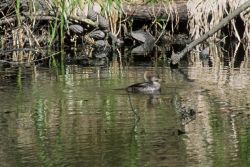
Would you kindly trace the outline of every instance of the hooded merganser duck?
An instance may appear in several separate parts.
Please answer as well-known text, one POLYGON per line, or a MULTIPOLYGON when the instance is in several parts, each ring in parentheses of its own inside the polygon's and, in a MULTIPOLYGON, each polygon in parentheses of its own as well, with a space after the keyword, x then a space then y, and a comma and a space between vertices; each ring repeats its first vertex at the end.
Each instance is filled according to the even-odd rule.
POLYGON ((144 78, 145 82, 141 83, 134 84, 130 86, 129 86, 125 89, 129 92, 134 92, 151 93, 156 93, 160 91, 161 85, 159 82, 161 81, 159 77, 155 76, 152 72, 146 71, 144 74, 144 78))

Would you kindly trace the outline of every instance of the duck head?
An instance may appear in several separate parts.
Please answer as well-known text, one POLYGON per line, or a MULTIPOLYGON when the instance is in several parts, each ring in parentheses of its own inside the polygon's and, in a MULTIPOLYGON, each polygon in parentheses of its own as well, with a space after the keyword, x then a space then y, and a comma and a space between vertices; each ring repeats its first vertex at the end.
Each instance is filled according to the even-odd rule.
POLYGON ((161 80, 157 74, 151 71, 145 71, 144 76, 144 80, 147 82, 160 82, 161 80))

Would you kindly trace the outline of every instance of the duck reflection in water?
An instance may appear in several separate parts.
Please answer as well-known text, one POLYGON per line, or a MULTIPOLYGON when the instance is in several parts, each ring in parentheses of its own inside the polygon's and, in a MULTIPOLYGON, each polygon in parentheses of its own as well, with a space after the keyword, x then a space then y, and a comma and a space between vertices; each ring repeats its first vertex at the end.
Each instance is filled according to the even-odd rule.
POLYGON ((144 78, 145 82, 141 83, 137 83, 129 86, 126 88, 127 92, 136 93, 154 94, 159 94, 161 88, 161 84, 160 83, 161 79, 152 72, 150 71, 146 71, 144 74, 144 78))

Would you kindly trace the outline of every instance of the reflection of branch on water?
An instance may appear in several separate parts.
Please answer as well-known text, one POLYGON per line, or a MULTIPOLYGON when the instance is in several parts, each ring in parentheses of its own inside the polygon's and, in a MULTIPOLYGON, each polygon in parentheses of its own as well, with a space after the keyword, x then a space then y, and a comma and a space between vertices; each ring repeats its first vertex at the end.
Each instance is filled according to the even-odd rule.
POLYGON ((192 108, 189 106, 183 105, 179 98, 176 96, 175 95, 173 102, 173 104, 176 110, 180 123, 181 126, 183 126, 188 124, 194 120, 196 119, 196 111, 192 108))
POLYGON ((134 108, 132 103, 130 94, 128 91, 128 96, 129 102, 131 109, 133 112, 135 116, 135 119, 136 123, 140 120, 140 116, 138 115, 138 111, 134 108))
MULTIPOLYGON (((147 95, 148 97, 149 98, 145 100, 146 104, 146 109, 148 110, 152 110, 150 109, 154 108, 155 104, 157 104, 158 100, 157 98, 160 94, 161 93, 157 91, 157 92, 146 94, 142 94, 143 96, 147 95)), ((135 117, 136 121, 139 121, 140 120, 139 111, 136 107, 135 109, 131 98, 131 95, 128 91, 128 98, 130 107, 135 117)))
POLYGON ((179 110, 180 114, 180 117, 182 125, 186 125, 192 121, 196 119, 196 112, 194 111, 195 110, 189 107, 184 107, 186 106, 182 107, 180 111, 179 110))
POLYGON ((177 68, 179 69, 171 69, 171 72, 177 72, 182 75, 185 80, 189 82, 194 82, 194 79, 191 79, 189 78, 187 73, 182 70, 183 69, 177 68))

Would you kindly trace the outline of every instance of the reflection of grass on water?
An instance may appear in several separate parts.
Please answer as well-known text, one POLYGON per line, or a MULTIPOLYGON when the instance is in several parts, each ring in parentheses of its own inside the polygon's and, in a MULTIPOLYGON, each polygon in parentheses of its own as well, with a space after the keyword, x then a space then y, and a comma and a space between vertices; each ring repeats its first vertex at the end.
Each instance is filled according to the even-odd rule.
MULTIPOLYGON (((195 100, 203 110, 198 114, 198 118, 193 123, 186 126, 187 132, 184 137, 176 136, 171 133, 173 128, 176 128, 175 106, 169 103, 160 106, 156 106, 154 110, 144 110, 144 102, 147 98, 140 96, 133 96, 134 104, 142 107, 140 114, 141 118, 140 122, 136 122, 135 118, 129 106, 128 97, 125 92, 121 95, 108 90, 125 82, 128 79, 123 77, 121 83, 116 83, 120 75, 110 76, 104 79, 95 79, 68 77, 70 81, 68 84, 65 80, 54 80, 41 74, 42 78, 31 85, 33 93, 26 89, 17 97, 20 99, 16 107, 21 111, 16 114, 16 119, 11 118, 12 124, 18 126, 11 130, 9 126, 2 126, 7 132, 16 134, 11 139, 18 142, 11 144, 11 153, 15 152, 16 157, 11 154, 7 155, 14 159, 20 157, 20 163, 28 159, 30 162, 24 163, 35 163, 44 165, 44 166, 61 164, 65 163, 72 164, 79 162, 92 165, 95 163, 104 162, 110 166, 114 165, 119 166, 123 166, 120 164, 141 165, 153 163, 154 166, 160 162, 176 162, 176 159, 168 159, 168 157, 178 157, 177 160, 184 163, 188 162, 189 166, 212 164, 224 166, 232 164, 249 165, 248 155, 249 145, 249 122, 248 118, 233 116, 218 112, 220 107, 211 92, 208 94, 199 92, 200 85, 193 85, 186 89, 182 87, 183 80, 180 76, 175 83, 168 69, 164 69, 165 77, 168 82, 168 86, 164 87, 166 92, 165 97, 172 98, 177 95, 180 98, 185 98, 195 100), (180 88, 172 91, 172 87, 180 88), (82 99, 89 99, 83 103, 82 99), (162 159, 158 163, 158 158, 162 159), (20 126, 20 124, 29 126, 20 126), (210 94, 211 98, 207 98, 210 94)), ((126 71, 131 75, 136 70, 126 71)), ((83 75, 82 71, 77 74, 69 74, 72 75, 83 75)), ((7 144, 10 138, 6 137, 7 144)), ((204 73, 209 71, 196 71, 204 73)), ((5 114, 3 120, 8 118, 5 114)), ((189 70, 189 73, 195 74, 189 70)))
POLYGON ((131 100, 131 96, 129 92, 127 92, 128 96, 129 104, 133 113, 134 113, 135 119, 135 123, 136 125, 139 121, 140 119, 140 115, 139 117, 138 113, 139 112, 136 108, 135 109, 131 100))

